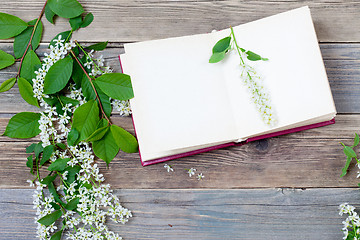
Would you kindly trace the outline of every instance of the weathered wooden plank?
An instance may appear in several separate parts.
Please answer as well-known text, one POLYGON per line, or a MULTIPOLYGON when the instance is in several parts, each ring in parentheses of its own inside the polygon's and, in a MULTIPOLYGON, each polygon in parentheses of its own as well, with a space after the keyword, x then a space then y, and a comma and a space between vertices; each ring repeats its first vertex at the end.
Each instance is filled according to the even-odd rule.
MULTIPOLYGON (((161 164, 144 167, 141 166, 138 154, 132 154, 120 153, 109 166, 108 170, 102 161, 99 165, 108 182, 116 188, 238 188, 285 187, 352 187, 357 186, 358 180, 355 165, 351 165, 349 174, 343 178, 339 176, 345 163, 345 159, 340 141, 350 145, 354 134, 360 124, 360 115, 338 115, 336 124, 260 141, 237 147, 231 147, 167 162, 174 167, 175 172, 168 174, 161 164), (206 177, 201 181, 189 177, 184 169, 188 169, 192 167, 196 168, 198 173, 202 172, 206 177)), ((31 142, 27 140, 15 140, 0 136, 0 188, 23 188, 27 179, 32 178, 25 166, 27 155, 24 150, 31 142)), ((114 123, 124 127, 132 132, 131 118, 114 118, 114 123)), ((0 119, 0 131, 3 132, 8 119, 0 119)))
MULTIPOLYGON (((337 109, 341 113, 360 113, 360 104, 358 104, 360 97, 360 44, 321 44, 321 48, 329 80, 337 109)), ((0 113, 13 113, 23 111, 36 111, 36 108, 28 104, 22 99, 16 86, 9 91, 0 94, 0 113)), ((109 48, 102 52, 106 61, 107 65, 112 67, 117 72, 121 72, 118 60, 118 55, 124 51, 123 48, 109 48)), ((0 84, 4 81, 16 75, 17 69, 16 67, 10 67, 0 72, 0 84)), ((7 44, 0 44, 0 48, 10 53, 11 53, 12 49, 11 45, 7 44)), ((37 52, 42 56, 48 50, 45 44, 37 52)))
MULTIPOLYGON (((278 240, 285 239, 342 239, 342 221, 346 218, 338 215, 337 207, 340 203, 348 202, 356 206, 360 205, 358 189, 267 189, 245 190, 139 190, 123 189, 115 191, 124 206, 132 210, 134 216, 126 225, 109 224, 110 229, 118 232, 126 239, 250 239, 274 239, 278 240)), ((0 224, 2 228, 0 239, 34 239, 36 226, 33 222, 34 212, 32 208, 32 190, 2 190, 0 192, 0 224)))
MULTIPOLYGON (((87 11, 92 11, 96 19, 91 26, 76 33, 76 38, 83 41, 100 41, 125 42, 154 39, 209 32, 214 29, 221 29, 255 20, 306 5, 310 6, 319 40, 323 42, 355 42, 360 40, 360 31, 354 31, 353 26, 360 26, 358 15, 360 11, 360 3, 356 1, 339 0, 293 1, 289 0, 281 1, 269 1, 261 0, 243 1, 231 0, 223 1, 219 0, 189 1, 148 0, 144 1, 118 0, 105 0, 101 1, 95 0, 81 1, 87 11)), ((26 0, 3 0, 0 7, 0 11, 19 16, 27 21, 37 18, 45 1, 35 0, 30 1, 26 0)), ((56 19, 56 29, 44 18, 45 30, 44 40, 48 41, 59 32, 70 29, 69 24, 63 19, 56 19)))

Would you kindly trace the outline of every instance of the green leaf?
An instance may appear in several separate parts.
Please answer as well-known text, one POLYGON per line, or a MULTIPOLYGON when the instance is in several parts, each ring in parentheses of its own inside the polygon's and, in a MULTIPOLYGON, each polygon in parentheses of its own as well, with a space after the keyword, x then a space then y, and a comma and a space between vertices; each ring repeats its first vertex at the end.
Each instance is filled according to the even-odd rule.
POLYGON ((19 34, 27 28, 28 24, 19 18, 15 16, 4 13, 0 13, 0 39, 7 39, 15 36, 19 34))
POLYGON ((12 117, 9 122, 3 135, 12 138, 30 138, 34 137, 40 133, 39 125, 38 121, 40 120, 40 113, 25 112, 21 112, 12 117))
POLYGON ((96 99, 96 95, 92 86, 90 82, 90 81, 84 73, 81 83, 82 92, 86 100, 88 101, 92 99, 94 100, 96 99))
POLYGON ((62 214, 61 210, 56 210, 58 211, 55 211, 39 219, 38 222, 43 225, 48 226, 52 224, 58 219, 62 216, 62 214))
POLYGON ((23 99, 28 103, 34 106, 39 107, 38 101, 34 96, 33 88, 31 84, 25 79, 21 77, 18 79, 18 83, 19 91, 23 99))
POLYGON ((26 164, 26 166, 30 168, 30 173, 33 173, 33 161, 34 163, 33 156, 31 155, 29 156, 28 156, 26 164))
POLYGON ((214 46, 212 50, 213 53, 217 53, 224 52, 224 53, 230 48, 230 44, 231 38, 230 36, 228 37, 226 37, 218 41, 214 46))
POLYGON ((77 17, 69 19, 70 26, 71 26, 73 31, 77 30, 78 29, 79 29, 82 24, 82 18, 81 16, 77 16, 77 17))
POLYGON ((68 134, 67 142, 69 146, 73 146, 77 141, 79 138, 79 132, 74 128, 72 128, 70 132, 68 134))
POLYGON ((73 67, 73 60, 70 56, 65 58, 58 61, 53 65, 50 68, 48 72, 45 77, 44 86, 44 93, 47 94, 53 94, 60 91, 65 87, 69 80, 71 76, 73 67))
POLYGON ((74 182, 76 178, 77 174, 81 169, 82 168, 78 165, 76 165, 72 167, 70 166, 66 167, 63 172, 68 171, 68 173, 66 182, 70 184, 74 182))
MULTIPOLYGON (((73 65, 73 69, 72 76, 71 76, 76 85, 77 90, 78 89, 82 86, 81 85, 83 79, 84 74, 85 75, 82 69, 78 63, 77 61, 74 61, 73 65)), ((81 61, 80 59, 79 61, 81 61)))
POLYGON ((346 156, 351 158, 355 158, 357 156, 355 152, 352 148, 348 146, 344 146, 344 149, 343 150, 346 156))
POLYGON ((110 127, 107 126, 99 128, 88 137, 87 140, 88 141, 92 142, 97 141, 101 139, 102 139, 109 129, 109 128, 110 127))
POLYGON ((51 157, 52 153, 54 152, 55 148, 53 145, 49 145, 44 148, 42 158, 40 162, 40 165, 42 165, 48 161, 51 157))
POLYGON ((110 124, 109 123, 106 119, 102 118, 103 119, 100 119, 99 123, 98 121, 97 129, 104 127, 106 127, 110 124))
POLYGON ((88 13, 85 17, 83 21, 82 22, 81 26, 79 27, 84 28, 88 26, 93 22, 94 18, 93 14, 92 13, 88 13))
POLYGON ((40 182, 43 184, 48 185, 54 181, 58 175, 56 174, 54 175, 49 175, 41 180, 40 182))
POLYGON ((56 144, 60 149, 65 150, 66 149, 66 145, 62 143, 56 143, 56 144))
POLYGON ((99 121, 99 108, 97 102, 93 100, 91 100, 76 109, 74 113, 73 118, 72 128, 74 128, 79 131, 80 135, 78 141, 80 141, 84 140, 90 136, 96 129, 97 124, 99 121))
POLYGON ((225 52, 215 52, 217 53, 213 53, 209 60, 209 63, 215 63, 219 62, 224 59, 225 55, 225 52))
POLYGON ((69 40, 70 39, 72 35, 72 31, 65 31, 63 32, 62 32, 56 35, 51 41, 49 45, 49 47, 51 46, 55 47, 55 41, 53 40, 58 40, 60 36, 60 39, 64 40, 65 42, 69 40))
POLYGON ((59 97, 61 101, 64 105, 68 104, 72 104, 70 105, 75 106, 79 104, 79 101, 74 99, 70 98, 60 95, 59 97))
POLYGON ((76 0, 48 0, 48 3, 51 10, 56 14, 61 17, 66 18, 73 18, 78 16, 84 12, 83 8, 80 3, 76 0))
POLYGON ((38 144, 34 143, 32 144, 26 148, 26 153, 30 153, 34 152, 35 146, 38 144))
POLYGON ((341 177, 345 176, 347 173, 347 171, 352 159, 351 157, 347 157, 346 163, 344 167, 343 169, 342 167, 342 174, 339 176, 341 177))
POLYGON ((48 21, 53 24, 54 24, 54 18, 56 14, 51 10, 48 4, 46 4, 45 11, 45 16, 48 21))
POLYGON ((104 111, 106 115, 106 116, 110 117, 112 111, 112 107, 110 99, 110 97, 103 92, 99 87, 95 85, 95 88, 97 92, 99 97, 104 111))
POLYGON ((60 203, 62 205, 64 204, 61 200, 57 192, 53 183, 54 182, 50 182, 47 186, 48 186, 49 191, 52 195, 57 203, 60 203))
POLYGON ((0 87, 0 93, 3 92, 10 90, 14 85, 16 81, 16 78, 13 78, 9 79, 3 82, 0 87))
POLYGON ((44 147, 43 149, 42 142, 39 142, 35 147, 34 151, 36 159, 37 158, 39 158, 40 154, 41 152, 42 154, 44 147))
MULTIPOLYGON (((30 25, 34 25, 30 27, 30 26, 19 35, 15 37, 14 42, 14 54, 16 58, 19 58, 23 56, 31 37, 34 27, 37 21, 37 19, 36 19, 29 22, 27 23, 30 25)), ((39 22, 34 33, 31 44, 32 48, 32 50, 36 50, 40 43, 42 35, 43 29, 43 25, 41 21, 39 21, 39 22)))
POLYGON ((99 77, 94 81, 99 88, 106 94, 110 97, 114 99, 122 100, 126 100, 130 99, 134 97, 133 91, 131 83, 130 76, 125 74, 119 73, 107 73, 99 77))
POLYGON ((352 146, 352 148, 356 147, 359 143, 359 136, 356 132, 355 134, 354 143, 352 146))
POLYGON ((34 51, 33 50, 29 50, 26 54, 24 58, 20 73, 20 76, 26 79, 32 86, 32 79, 36 78, 35 69, 35 67, 41 63, 38 57, 34 51))
POLYGON ((107 47, 108 41, 106 42, 102 42, 91 45, 85 48, 87 49, 97 51, 101 51, 105 49, 107 47))
POLYGON ((0 69, 2 69, 12 65, 15 63, 15 58, 11 55, 1 50, 0 51, 0 69))
POLYGON ((66 209, 71 211, 77 208, 78 202, 79 204, 80 199, 81 198, 77 197, 73 199, 67 203, 64 207, 66 209))
POLYGON ((63 171, 67 166, 67 162, 71 159, 69 158, 58 158, 58 159, 49 165, 48 170, 51 171, 63 171))
POLYGON ((108 131, 102 139, 98 141, 93 142, 93 150, 96 156, 103 160, 107 163, 107 165, 112 161, 119 151, 119 147, 116 142, 113 136, 111 131, 108 131))
POLYGON ((131 134, 122 128, 118 126, 114 125, 111 125, 110 129, 111 129, 112 134, 117 144, 122 151, 129 153, 133 153, 138 152, 138 143, 135 137, 131 134))
POLYGON ((58 231, 51 236, 50 240, 61 240, 61 235, 62 237, 63 230, 59 230, 61 231, 58 231))
POLYGON ((247 51, 246 53, 247 55, 247 59, 251 61, 256 61, 261 60, 265 61, 269 60, 267 58, 263 58, 259 55, 251 51, 247 51))

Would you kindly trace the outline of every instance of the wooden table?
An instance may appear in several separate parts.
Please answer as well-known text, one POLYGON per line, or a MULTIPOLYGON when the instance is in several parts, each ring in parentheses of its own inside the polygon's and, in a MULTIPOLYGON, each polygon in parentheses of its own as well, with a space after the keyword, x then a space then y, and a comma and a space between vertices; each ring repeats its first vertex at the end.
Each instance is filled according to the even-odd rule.
MULTIPOLYGON (((311 10, 338 113, 335 125, 328 126, 251 143, 241 147, 232 147, 171 161, 176 172, 167 173, 162 164, 142 168, 138 155, 120 153, 108 168, 101 162, 101 171, 116 192, 124 206, 132 210, 134 217, 125 225, 110 224, 111 229, 117 231, 126 239, 342 239, 341 229, 344 218, 339 216, 337 206, 345 201, 360 207, 360 194, 357 188, 356 167, 352 163, 350 173, 343 178, 339 177, 345 160, 340 141, 351 144, 354 132, 360 129, 360 1, 339 0, 293 1, 274 1, 254 0, 248 1, 226 0, 176 1, 156 0, 81 0, 85 10, 94 13, 95 19, 91 26, 76 33, 73 38, 83 43, 91 43, 109 40, 111 45, 104 53, 107 63, 120 72, 117 55, 124 52, 122 43, 209 32, 214 29, 220 29, 258 19, 308 4, 311 10), (206 176, 202 182, 189 177, 184 169, 193 167, 206 176)), ((36 227, 32 205, 32 192, 25 180, 31 177, 25 166, 26 158, 25 147, 36 140, 15 140, 0 136, 0 239, 34 239, 36 227)), ((10 117, 21 111, 38 111, 21 99, 16 86, 11 91, 0 94, 0 132, 3 132, 10 117)), ((37 18, 45 1, 37 0, 3 0, 0 5, 0 11, 19 16, 28 21, 37 18)), ((45 30, 43 44, 38 50, 39 55, 46 52, 47 44, 56 33, 70 29, 65 19, 56 19, 56 27, 52 27, 44 18, 45 30)), ((131 119, 113 115, 114 122, 133 132, 131 119)), ((0 70, 0 83, 16 75, 16 67, 0 70)), ((12 40, 1 40, 0 49, 12 52, 12 40)))

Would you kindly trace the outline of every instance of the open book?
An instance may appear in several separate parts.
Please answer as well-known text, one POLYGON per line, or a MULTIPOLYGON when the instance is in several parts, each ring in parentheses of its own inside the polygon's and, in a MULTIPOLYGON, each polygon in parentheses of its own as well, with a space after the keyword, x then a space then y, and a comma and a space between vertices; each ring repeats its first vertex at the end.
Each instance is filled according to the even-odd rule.
POLYGON ((262 76, 263 82, 271 97, 271 103, 277 118, 276 124, 272 126, 265 124, 253 103, 250 95, 243 83, 239 66, 239 57, 235 51, 229 52, 223 61, 216 63, 208 63, 215 42, 230 35, 230 29, 204 34, 134 43, 124 45, 125 53, 120 58, 123 72, 131 76, 135 96, 131 101, 133 119, 143 166, 210 150, 255 140, 333 123, 336 111, 308 6, 297 9, 238 26, 233 28, 238 44, 242 47, 269 59, 268 61, 248 62, 262 76))

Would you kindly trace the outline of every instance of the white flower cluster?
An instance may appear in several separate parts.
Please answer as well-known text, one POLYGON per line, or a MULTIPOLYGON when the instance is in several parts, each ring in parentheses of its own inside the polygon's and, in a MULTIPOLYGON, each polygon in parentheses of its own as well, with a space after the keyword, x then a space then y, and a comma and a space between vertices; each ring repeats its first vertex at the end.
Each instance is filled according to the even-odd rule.
MULTIPOLYGON (((275 126, 277 122, 276 116, 271 104, 270 96, 264 85, 262 78, 258 74, 254 68, 248 65, 244 61, 240 65, 242 69, 241 76, 244 84, 247 88, 251 96, 253 102, 260 113, 263 121, 270 126, 275 126)), ((243 56, 239 56, 243 59, 246 59, 246 53, 242 53, 243 56)))
POLYGON ((355 211, 355 207, 352 206, 347 203, 344 203, 339 206, 339 214, 341 217, 344 213, 349 215, 346 219, 346 220, 342 222, 344 226, 342 228, 344 235, 343 239, 346 240, 350 236, 349 234, 349 230, 350 228, 352 238, 350 239, 353 240, 360 240, 360 220, 359 216, 355 211))
MULTIPOLYGON (((87 143, 81 142, 80 144, 70 147, 62 151, 56 150, 51 156, 50 161, 52 162, 59 158, 69 158, 68 167, 80 166, 80 171, 76 174, 77 180, 70 183, 66 182, 69 172, 57 173, 62 182, 57 189, 61 195, 61 201, 68 202, 79 197, 79 203, 76 210, 81 213, 81 215, 73 211, 67 211, 62 207, 64 224, 63 228, 73 231, 68 231, 67 239, 122 239, 119 235, 109 230, 105 224, 107 217, 113 221, 119 223, 126 223, 131 216, 131 212, 127 209, 122 207, 117 197, 113 195, 109 184, 101 184, 105 179, 99 172, 99 168, 94 162, 94 158, 91 148, 87 143)), ((70 117, 77 107, 70 104, 62 106, 63 115, 56 112, 56 107, 52 107, 45 102, 43 98, 49 98, 43 92, 45 76, 51 66, 57 61, 65 57, 70 49, 74 46, 72 43, 64 43, 60 36, 55 42, 55 46, 52 46, 50 54, 45 55, 44 63, 36 73, 36 77, 33 81, 34 96, 38 99, 40 104, 44 109, 39 120, 41 133, 40 138, 44 147, 54 143, 67 142, 65 141, 70 130, 69 125, 70 117)), ((52 195, 44 191, 45 185, 36 181, 36 189, 33 196, 33 203, 36 210, 36 221, 55 210, 56 202, 52 195)), ((55 223, 47 227, 38 223, 37 234, 39 239, 48 239, 53 232, 56 232, 57 227, 55 223)), ((68 97, 79 101, 81 106, 85 101, 81 90, 70 86, 71 91, 68 95, 68 97)), ((113 101, 120 109, 122 104, 124 104, 123 115, 129 114, 130 110, 128 103, 120 103, 113 101)), ((103 62, 99 59, 98 63, 103 66, 103 62)), ((32 186, 34 181, 29 181, 32 186)))

